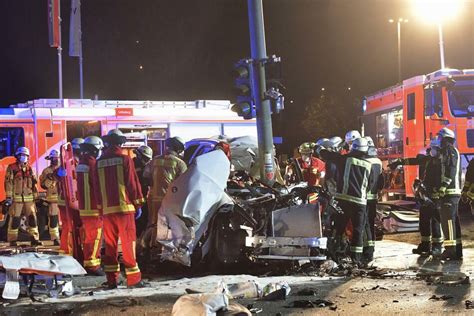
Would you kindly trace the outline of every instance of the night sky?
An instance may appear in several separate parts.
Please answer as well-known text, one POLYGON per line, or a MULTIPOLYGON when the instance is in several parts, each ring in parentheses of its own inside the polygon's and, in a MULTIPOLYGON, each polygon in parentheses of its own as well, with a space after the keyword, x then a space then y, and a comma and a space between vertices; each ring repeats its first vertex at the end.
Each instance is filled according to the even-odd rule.
MULTIPOLYGON (((233 62, 250 55, 246 0, 82 0, 82 21, 84 57, 85 98, 93 98, 96 93, 102 99, 184 100, 205 99, 234 99, 232 70, 233 62)), ((332 94, 346 93, 349 86, 355 98, 394 84, 397 80, 397 42, 396 25, 388 23, 388 18, 409 18, 409 23, 402 25, 402 72, 404 78, 433 71, 439 67, 437 27, 422 22, 413 16, 409 1, 399 0, 265 0, 264 7, 267 47, 267 53, 281 56, 286 99, 293 100, 279 119, 297 123, 308 101, 321 94, 321 88, 332 94)), ((2 45, 0 52, 0 106, 38 98, 57 98, 57 60, 56 49, 48 47, 47 0, 0 0, 0 30, 2 45)), ((461 16, 444 26, 447 66, 454 68, 474 68, 474 5, 471 0, 461 16)), ((64 97, 79 98, 78 66, 77 59, 68 56, 69 20, 70 1, 62 0, 63 33, 64 97)))

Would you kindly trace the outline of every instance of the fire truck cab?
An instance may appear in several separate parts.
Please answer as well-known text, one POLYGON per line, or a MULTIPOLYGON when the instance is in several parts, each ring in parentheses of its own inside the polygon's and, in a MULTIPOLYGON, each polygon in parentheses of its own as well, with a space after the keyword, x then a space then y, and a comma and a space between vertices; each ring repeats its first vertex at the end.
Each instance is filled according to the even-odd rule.
POLYGON ((168 137, 179 136, 186 141, 199 137, 203 138, 219 135, 226 135, 234 137, 248 135, 256 135, 256 120, 244 120, 230 109, 231 105, 230 101, 210 100, 202 100, 181 102, 161 101, 116 101, 64 99, 40 99, 0 109, 0 202, 6 198, 3 184, 7 166, 14 161, 13 155, 18 147, 25 146, 30 149, 30 162, 38 176, 48 164, 45 158, 49 153, 51 149, 58 149, 64 143, 78 137, 82 138, 93 135, 100 136, 107 134, 110 129, 120 128, 127 135, 127 142, 123 147, 131 153, 133 149, 145 144, 151 147, 156 155, 160 155, 164 149, 164 140, 168 137))
MULTIPOLYGON (((372 137, 378 150, 379 157, 384 161, 385 167, 390 160, 400 158, 414 158, 429 145, 430 141, 442 127, 447 127, 455 131, 457 147, 461 155, 463 174, 468 163, 474 154, 474 83, 474 70, 442 69, 426 75, 416 76, 403 81, 403 83, 379 91, 365 98, 363 104, 363 114, 362 118, 364 133, 372 137)), ((390 197, 413 197, 412 184, 418 173, 418 166, 404 166, 394 171, 387 173, 386 189, 390 197)))

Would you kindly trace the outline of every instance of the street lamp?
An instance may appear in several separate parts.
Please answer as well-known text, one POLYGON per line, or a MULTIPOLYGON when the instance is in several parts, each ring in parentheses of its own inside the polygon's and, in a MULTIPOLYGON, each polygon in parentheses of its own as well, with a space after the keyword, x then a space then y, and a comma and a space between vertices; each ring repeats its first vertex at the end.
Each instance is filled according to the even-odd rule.
MULTIPOLYGON (((397 21, 397 27, 398 47, 398 82, 400 82, 402 81, 401 70, 401 23, 407 23, 408 21, 408 19, 403 18, 399 18, 397 21)), ((389 23, 393 23, 396 21, 393 19, 389 19, 388 21, 389 23)))
POLYGON ((444 69, 445 67, 444 46, 443 37, 442 23, 458 15, 462 9, 465 0, 413 0, 413 7, 414 13, 420 17, 427 22, 436 23, 438 28, 440 55, 441 68, 444 69))

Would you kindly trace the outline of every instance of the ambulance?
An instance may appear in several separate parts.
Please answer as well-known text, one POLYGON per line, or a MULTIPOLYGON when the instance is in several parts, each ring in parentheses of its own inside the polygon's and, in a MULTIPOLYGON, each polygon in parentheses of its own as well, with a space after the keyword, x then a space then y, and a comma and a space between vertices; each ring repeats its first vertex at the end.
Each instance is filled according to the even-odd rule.
POLYGON ((60 145, 78 137, 84 138, 91 135, 100 136, 107 134, 112 129, 119 128, 127 135, 127 141, 123 148, 131 153, 133 149, 143 145, 149 145, 153 150, 155 155, 163 154, 165 138, 179 136, 186 141, 197 138, 203 138, 219 135, 225 135, 234 137, 257 134, 256 120, 244 120, 231 110, 231 101, 219 100, 204 100, 177 102, 165 101, 125 101, 74 99, 38 99, 0 109, 0 201, 5 200, 5 193, 3 185, 7 166, 16 160, 13 156, 17 147, 26 146, 30 151, 30 162, 38 176, 49 163, 44 159, 52 149, 59 149, 60 145))
MULTIPOLYGON (((372 137, 378 150, 379 157, 384 161, 385 170, 389 161, 400 158, 413 158, 426 149, 430 142, 441 128, 446 127, 452 129, 456 135, 456 144, 461 156, 461 162, 464 175, 469 161, 474 155, 474 69, 461 70, 453 69, 442 69, 426 75, 421 75, 410 78, 397 85, 379 91, 364 98, 362 119, 364 134, 372 137)), ((413 197, 412 183, 418 175, 418 166, 404 166, 386 174, 386 190, 389 197, 402 198, 413 197)))

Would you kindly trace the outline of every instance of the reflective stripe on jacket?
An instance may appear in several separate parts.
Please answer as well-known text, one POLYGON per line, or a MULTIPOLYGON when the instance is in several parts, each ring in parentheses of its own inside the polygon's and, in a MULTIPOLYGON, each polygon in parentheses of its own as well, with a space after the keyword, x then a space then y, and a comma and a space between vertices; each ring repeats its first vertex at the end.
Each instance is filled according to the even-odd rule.
POLYGON ((382 173, 383 169, 382 168, 382 163, 380 159, 376 157, 370 157, 365 159, 366 160, 371 163, 371 173, 370 182, 368 186, 367 195, 367 200, 378 200, 378 194, 383 187, 384 183, 384 179, 382 173))
POLYGON ((81 217, 88 216, 100 216, 99 207, 99 203, 98 196, 100 187, 98 183, 98 179, 96 165, 96 159, 91 156, 82 156, 76 168, 77 178, 77 194, 79 209, 79 213, 81 217))
POLYGON ((441 161, 441 185, 446 188, 445 195, 449 196, 452 195, 456 196, 461 194, 461 177, 460 156, 459 151, 455 148, 453 144, 447 144, 447 146, 442 149, 440 157, 441 161))
POLYGON ((56 166, 50 166, 44 169, 42 173, 39 178, 41 187, 46 190, 46 200, 51 203, 58 203, 58 198, 59 198, 58 194, 59 190, 58 191, 59 182, 57 177, 56 172, 60 165, 56 166))
POLYGON ((104 215, 115 213, 135 212, 135 207, 139 207, 144 203, 144 199, 141 190, 140 184, 134 166, 132 159, 128 156, 123 154, 121 148, 117 146, 112 146, 106 150, 101 158, 97 162, 97 168, 100 190, 99 201, 104 215))
POLYGON ((341 171, 339 174, 339 178, 337 182, 337 189, 336 198, 363 205, 367 205, 367 194, 368 186, 371 181, 371 163, 361 157, 350 154, 342 156, 338 154, 338 167, 341 171))
POLYGON ((5 177, 5 189, 6 197, 13 199, 14 202, 22 203, 23 202, 33 202, 37 195, 37 190, 36 186, 37 180, 33 170, 29 164, 25 164, 13 163, 8 166, 5 177))

